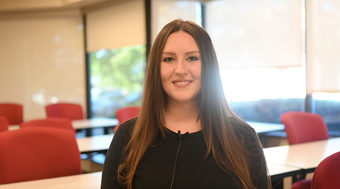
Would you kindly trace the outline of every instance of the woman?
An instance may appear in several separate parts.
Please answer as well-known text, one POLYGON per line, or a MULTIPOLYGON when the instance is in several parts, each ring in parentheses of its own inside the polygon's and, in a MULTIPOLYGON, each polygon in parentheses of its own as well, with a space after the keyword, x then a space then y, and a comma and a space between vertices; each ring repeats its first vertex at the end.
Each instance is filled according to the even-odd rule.
POLYGON ((216 55, 210 38, 203 28, 190 21, 174 20, 165 26, 160 32, 155 41, 149 56, 142 107, 139 117, 121 124, 114 137, 107 154, 102 175, 102 189, 117 188, 137 189, 142 188, 168 188, 172 189, 181 188, 218 188, 263 189, 270 188, 265 159, 261 144, 255 131, 248 125, 234 114, 227 104, 222 87, 216 55))

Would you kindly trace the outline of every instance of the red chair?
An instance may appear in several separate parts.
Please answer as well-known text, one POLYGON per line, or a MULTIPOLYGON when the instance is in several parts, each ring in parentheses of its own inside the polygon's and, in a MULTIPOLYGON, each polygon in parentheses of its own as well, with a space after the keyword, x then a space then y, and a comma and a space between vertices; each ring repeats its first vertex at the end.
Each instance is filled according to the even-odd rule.
POLYGON ((285 126, 285 131, 286 131, 289 144, 297 144, 307 142, 322 140, 328 139, 329 137, 328 129, 323 119, 320 115, 307 112, 287 112, 281 115, 281 117, 282 122, 285 126))
MULTIPOLYGON (((292 111, 294 112, 287 112, 281 115, 281 121, 285 126, 285 130, 287 134, 288 141, 290 145, 327 139, 329 138, 328 128, 323 119, 320 115, 307 112, 298 112, 292 111)), ((293 178, 293 182, 292 189, 310 189, 312 180, 310 179, 305 180, 305 174, 300 175, 300 179, 293 178)))
POLYGON ((321 162, 317 167, 314 173, 312 180, 311 189, 339 189, 340 187, 340 180, 339 182, 340 174, 340 151, 329 156, 322 161, 321 162))
POLYGON ((0 116, 6 117, 7 120, 9 125, 17 125, 23 122, 23 106, 19 104, 11 103, 0 103, 0 116))
POLYGON ((26 181, 49 178, 72 175, 81 174, 81 160, 79 151, 74 133, 64 129, 32 127, 31 128, 21 129, 13 131, 5 132, 0 133, 0 184, 26 181))
POLYGON ((46 106, 45 108, 47 117, 49 118, 51 117, 66 118, 72 120, 79 120, 84 119, 83 111, 81 106, 80 104, 72 103, 54 103, 56 104, 51 104, 46 106))
POLYGON ((73 128, 72 121, 68 119, 62 118, 54 118, 50 117, 52 118, 41 119, 37 119, 21 123, 20 126, 21 128, 34 127, 41 127, 54 128, 58 128, 67 129, 75 133, 76 133, 75 129, 73 128))
POLYGON ((1 116, 0 117, 0 132, 7 131, 8 131, 8 124, 9 126, 7 119, 5 117, 1 116))
POLYGON ((126 107, 118 109, 116 112, 116 116, 119 122, 119 126, 118 124, 114 129, 115 133, 121 123, 123 123, 128 120, 132 118, 138 117, 139 113, 140 113, 141 107, 135 106, 129 106, 131 107, 126 107))

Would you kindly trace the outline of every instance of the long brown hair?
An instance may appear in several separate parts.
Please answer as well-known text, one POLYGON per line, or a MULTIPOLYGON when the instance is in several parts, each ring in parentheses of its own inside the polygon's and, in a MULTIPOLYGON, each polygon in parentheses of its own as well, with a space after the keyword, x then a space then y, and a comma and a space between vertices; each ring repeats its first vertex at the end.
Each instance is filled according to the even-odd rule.
POLYGON ((148 147, 153 143, 159 133, 165 138, 165 126, 164 113, 167 95, 162 88, 160 73, 161 58, 165 44, 169 35, 180 30, 189 34, 195 39, 200 51, 202 62, 202 74, 201 72, 202 84, 201 91, 199 97, 199 103, 200 113, 198 119, 201 119, 202 132, 207 145, 207 155, 211 152, 216 162, 222 170, 230 169, 238 176, 244 189, 254 189, 250 174, 248 158, 249 154, 240 138, 237 134, 230 122, 229 118, 234 117, 241 121, 235 113, 230 109, 225 98, 220 77, 218 63, 213 45, 209 36, 205 30, 193 22, 180 20, 178 19, 169 23, 161 30, 156 39, 150 53, 149 57, 144 89, 142 109, 133 129, 129 142, 125 149, 125 158, 119 168, 118 180, 122 183, 126 184, 128 189, 132 189, 132 183, 135 172, 140 161, 148 147))

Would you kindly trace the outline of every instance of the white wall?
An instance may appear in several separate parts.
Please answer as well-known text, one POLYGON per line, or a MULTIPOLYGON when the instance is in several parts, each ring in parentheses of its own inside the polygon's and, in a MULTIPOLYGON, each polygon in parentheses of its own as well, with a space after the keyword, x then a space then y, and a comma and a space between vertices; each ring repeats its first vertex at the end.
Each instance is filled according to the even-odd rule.
POLYGON ((66 16, 46 16, 23 18, 4 18, 0 19, 0 102, 12 102, 24 104, 24 120, 46 117, 44 108, 46 104, 58 101, 81 103, 85 111, 86 106, 85 75, 84 42, 82 20, 81 15, 70 15, 66 16))

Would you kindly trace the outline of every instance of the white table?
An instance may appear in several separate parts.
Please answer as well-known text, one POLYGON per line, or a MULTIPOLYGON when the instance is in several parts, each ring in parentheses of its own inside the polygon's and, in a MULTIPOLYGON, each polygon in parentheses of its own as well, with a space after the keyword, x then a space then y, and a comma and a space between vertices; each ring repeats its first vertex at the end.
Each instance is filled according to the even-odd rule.
POLYGON ((111 135, 104 135, 88 137, 80 138, 77 139, 77 142, 79 150, 82 153, 103 152, 107 151, 111 143, 113 136, 113 134, 109 134, 111 135))
POLYGON ((279 131, 284 131, 285 127, 283 124, 269 123, 260 122, 256 122, 246 121, 251 127, 253 127, 255 131, 259 134, 270 132, 279 131))
POLYGON ((72 121, 73 126, 77 131, 81 130, 85 130, 86 134, 86 136, 92 136, 92 129, 99 128, 104 128, 104 133, 107 134, 108 134, 108 130, 106 129, 111 128, 117 126, 119 123, 118 119, 108 118, 91 118, 93 119, 76 120, 72 121))
MULTIPOLYGON (((81 153, 103 152, 107 151, 114 135, 99 135, 101 136, 96 136, 81 138, 77 139, 78 147, 81 153)), ((273 179, 278 178, 282 178, 299 174, 301 172, 301 168, 299 167, 287 165, 284 164, 279 162, 280 163, 274 162, 275 163, 269 162, 268 163, 268 169, 270 174, 273 179)), ((275 156, 280 156, 280 152, 275 152, 275 156)))
MULTIPOLYGON (((86 137, 77 139, 79 149, 81 153, 86 153, 97 152, 106 151, 109 147, 110 144, 112 140, 113 135, 102 135, 98 136, 86 137)), ((254 128, 256 132, 261 133, 280 130, 284 129, 284 125, 274 124, 270 124, 253 122, 249 122, 250 125, 254 128)), ((90 124, 84 124, 87 122, 83 121, 85 122, 78 122, 78 128, 85 128, 85 126, 90 124)), ((91 127, 89 128, 93 128, 95 127, 91 127)))
POLYGON ((284 179, 289 177, 293 177, 303 173, 303 171, 301 168, 284 165, 275 164, 269 163, 267 163, 268 170, 271 177, 271 179, 272 187, 275 189, 282 189, 286 187, 284 183, 284 179))
MULTIPOLYGON (((74 120, 73 119, 72 124, 75 130, 86 130, 86 136, 91 136, 91 129, 98 128, 104 128, 104 129, 117 126, 119 123, 120 122, 116 119, 110 118, 94 118, 90 119, 78 120, 74 120)), ((10 131, 20 129, 20 126, 18 125, 10 125, 9 128, 10 131)))
POLYGON ((274 147, 266 148, 264 149, 264 153, 268 164, 276 164, 297 167, 303 169, 307 172, 313 172, 320 162, 327 157, 339 151, 340 151, 340 138, 331 138, 331 139, 312 142, 291 145, 274 147))
MULTIPOLYGON (((299 174, 304 175, 311 172, 314 172, 319 163, 324 159, 330 155, 339 151, 340 151, 340 138, 333 138, 331 139, 305 143, 283 146, 264 148, 264 152, 268 166, 269 172, 273 167, 273 165, 283 166, 296 168, 301 170, 299 174)), ((290 176, 295 176, 297 172, 287 170, 286 173, 282 173, 277 175, 273 175, 271 179, 276 180, 290 176)), ((280 169, 278 170, 284 172, 284 169, 280 169)), ((271 174, 276 172, 274 169, 271 174)), ((284 186, 277 185, 281 188, 284 186)))
MULTIPOLYGON (((79 129, 87 129, 98 128, 113 127, 118 125, 119 123, 118 119, 110 118, 91 118, 93 119, 76 120, 72 121, 73 126, 76 130, 79 129)), ((260 122, 253 122, 247 121, 248 124, 254 128, 257 133, 261 133, 275 131, 281 131, 285 128, 283 124, 268 123, 260 122)), ((15 130, 20 128, 19 125, 10 125, 8 130, 15 130)))
POLYGON ((267 163, 268 170, 270 175, 272 179, 273 180, 277 180, 282 179, 286 177, 297 175, 301 173, 302 171, 302 169, 297 167, 290 166, 277 164, 269 163, 267 163))
MULTIPOLYGON (((91 173, 69 176, 61 177, 56 178, 44 179, 32 181, 21 182, 1 185, 0 186, 1 189, 22 189, 20 188, 29 189, 89 189, 100 188, 101 176, 102 172, 97 172, 91 173)), ((272 178, 278 175, 283 174, 287 172, 296 172, 300 170, 297 168, 286 166, 271 164, 268 165, 269 172, 272 178)))
POLYGON ((274 133, 283 132, 281 133, 285 134, 285 126, 282 124, 271 123, 257 122, 246 121, 257 133, 261 142, 263 146, 267 146, 268 144, 267 137, 269 132, 270 133, 274 133))
POLYGON ((87 129, 100 128, 113 127, 118 125, 119 123, 120 122, 116 119, 110 118, 91 118, 93 119, 76 120, 72 121, 72 122, 74 129, 78 130, 81 129, 87 129))
MULTIPOLYGON (((32 181, 21 182, 1 185, 0 186, 1 189, 22 189, 20 188, 29 189, 92 189, 100 187, 101 179, 101 172, 94 173, 90 173, 70 176, 60 177, 56 178, 44 179, 32 181)), ((272 179, 276 177, 282 178, 289 174, 288 176, 294 174, 298 174, 300 169, 292 167, 280 165, 272 164, 268 164, 268 169, 272 179)))
MULTIPOLYGON (((119 123, 118 119, 110 118, 91 118, 93 119, 76 120, 72 121, 73 127, 77 130, 85 129, 102 128, 113 127, 118 125, 119 123)), ((268 123, 260 122, 253 122, 247 121, 248 124, 252 127, 253 127, 256 132, 260 134, 263 133, 275 131, 283 131, 285 127, 284 126, 283 124, 268 123)), ((19 125, 10 125, 8 130, 15 130, 20 128, 19 125)))
POLYGON ((22 182, 0 185, 0 189, 93 189, 100 188, 101 180, 101 172, 94 172, 96 173, 91 173, 76 175, 61 177, 31 181, 22 182))
MULTIPOLYGON (((340 138, 334 138, 332 139, 308 143, 285 146, 266 148, 264 150, 267 161, 269 173, 273 180, 283 179, 284 177, 293 176, 301 173, 303 169, 315 168, 322 159, 340 150, 340 138), (312 156, 309 154, 315 154, 312 156)), ((99 188, 100 184, 100 173, 96 173, 92 174, 87 174, 58 178, 39 180, 13 184, 3 185, 0 188, 5 189, 21 188, 34 189, 47 188, 45 189, 63 188, 78 189, 82 188, 86 189, 95 188, 99 188)), ((104 151, 108 149, 114 135, 102 135, 100 136, 86 137, 77 139, 79 149, 82 153, 104 151)))

